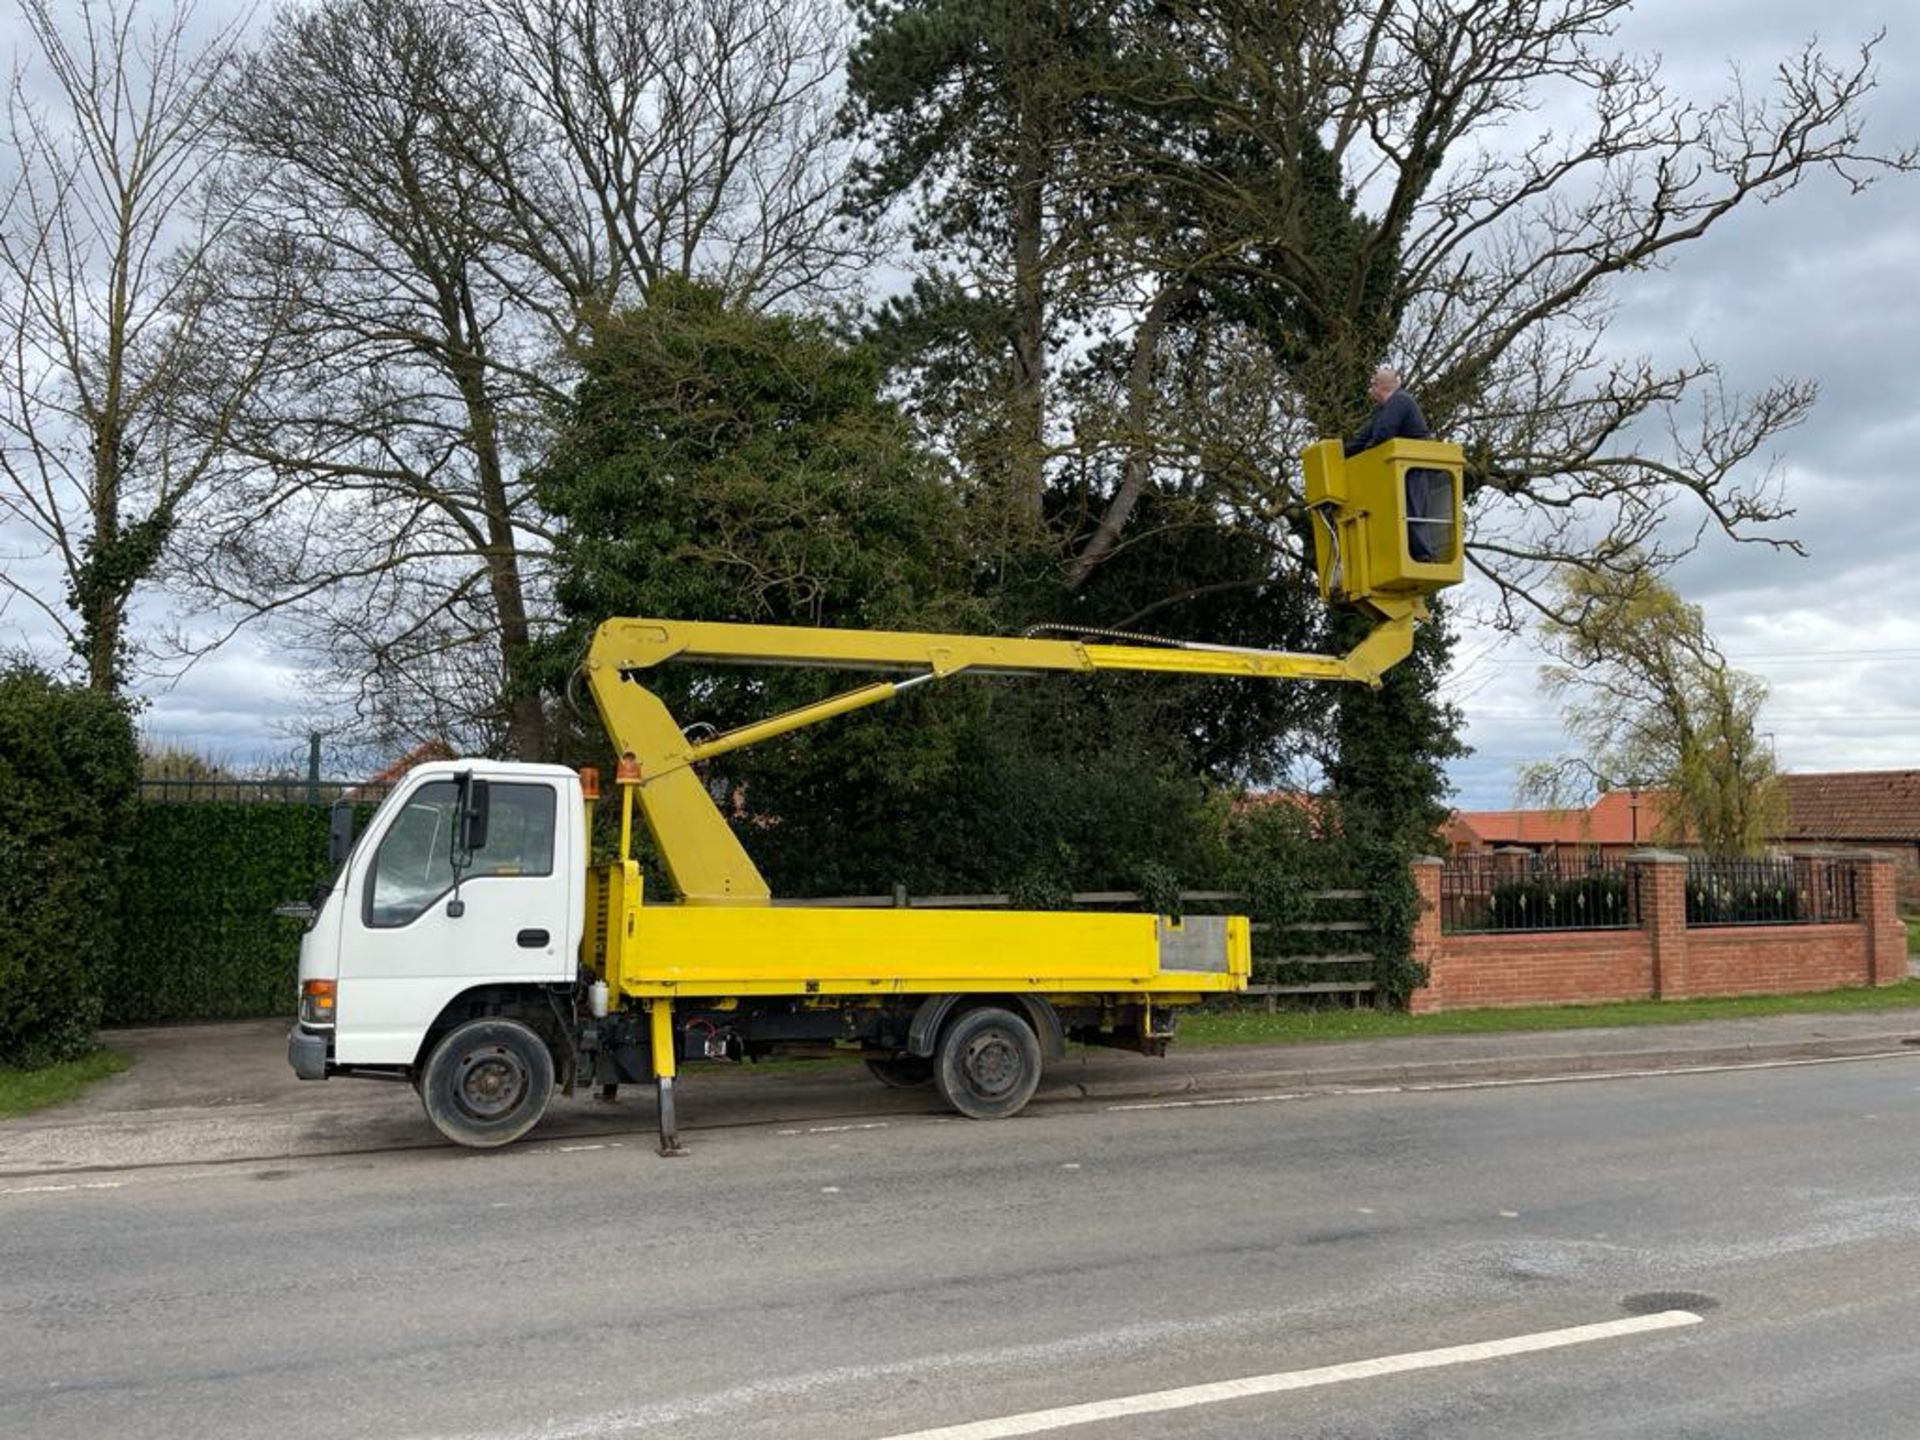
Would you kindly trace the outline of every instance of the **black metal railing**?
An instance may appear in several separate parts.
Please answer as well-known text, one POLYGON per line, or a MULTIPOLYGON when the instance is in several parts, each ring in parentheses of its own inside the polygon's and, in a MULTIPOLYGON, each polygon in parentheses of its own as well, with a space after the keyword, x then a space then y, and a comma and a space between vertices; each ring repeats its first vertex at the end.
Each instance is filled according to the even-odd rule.
POLYGON ((1686 887, 1687 925, 1694 927, 1734 925, 1780 925, 1849 922, 1858 920, 1858 869, 1852 862, 1811 857, 1797 860, 1694 860, 1689 863, 1686 887))
POLYGON ((1607 863, 1598 856, 1570 857, 1504 854, 1461 856, 1448 861, 1441 874, 1441 921, 1443 933, 1491 933, 1633 928, 1641 922, 1637 895, 1631 874, 1624 865, 1607 863))
POLYGON ((192 778, 141 779, 137 791, 140 800, 162 803, 213 803, 330 805, 341 799, 376 804, 392 787, 392 782, 367 782, 340 780, 315 780, 304 777, 275 777, 239 780, 192 778))

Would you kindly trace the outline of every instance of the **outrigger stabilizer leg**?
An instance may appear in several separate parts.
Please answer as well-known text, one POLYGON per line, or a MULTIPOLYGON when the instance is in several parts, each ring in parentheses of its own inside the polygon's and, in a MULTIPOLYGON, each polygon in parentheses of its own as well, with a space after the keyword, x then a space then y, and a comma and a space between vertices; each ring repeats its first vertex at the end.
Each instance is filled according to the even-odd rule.
POLYGON ((656 997, 651 1003, 651 1053, 656 1082, 659 1137, 659 1154, 668 1157, 684 1156, 687 1152, 679 1140, 674 1089, 676 1062, 670 1000, 656 997))

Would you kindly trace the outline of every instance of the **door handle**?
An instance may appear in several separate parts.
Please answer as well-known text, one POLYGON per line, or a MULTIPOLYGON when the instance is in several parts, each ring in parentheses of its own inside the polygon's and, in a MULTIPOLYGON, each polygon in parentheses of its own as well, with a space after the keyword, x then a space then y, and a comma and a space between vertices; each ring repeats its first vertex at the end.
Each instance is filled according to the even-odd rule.
POLYGON ((549 932, 544 929, 522 929, 517 936, 517 943, 520 948, 536 949, 546 947, 549 942, 549 932))

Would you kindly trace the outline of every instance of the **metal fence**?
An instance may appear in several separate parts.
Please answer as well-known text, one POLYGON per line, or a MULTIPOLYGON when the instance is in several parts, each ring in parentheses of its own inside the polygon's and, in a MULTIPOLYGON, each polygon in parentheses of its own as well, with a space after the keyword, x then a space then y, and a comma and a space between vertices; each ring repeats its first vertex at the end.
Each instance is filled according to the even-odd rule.
MULTIPOLYGON (((1441 920, 1443 934, 1494 933, 1634 928, 1643 922, 1642 899, 1632 867, 1602 862, 1597 856, 1569 857, 1511 854, 1459 856, 1447 862, 1441 877, 1441 920)), ((1685 888, 1686 922, 1689 927, 1847 923, 1859 920, 1859 866, 1850 860, 1816 857, 1771 860, 1690 860, 1685 888)))
POLYGON ((1441 921, 1443 933, 1527 932, 1631 928, 1641 924, 1637 889, 1626 866, 1605 864, 1597 858, 1502 854, 1461 856, 1448 861, 1441 875, 1441 921))
POLYGON ((1857 866, 1847 861, 1812 858, 1801 860, 1694 860, 1689 863, 1686 891, 1687 925, 1696 927, 1851 922, 1858 919, 1857 866))
POLYGON ((343 780, 321 780, 304 777, 277 777, 240 780, 179 778, 139 780, 138 799, 159 803, 210 803, 330 805, 343 799, 358 803, 377 803, 392 787, 392 782, 367 782, 343 780))

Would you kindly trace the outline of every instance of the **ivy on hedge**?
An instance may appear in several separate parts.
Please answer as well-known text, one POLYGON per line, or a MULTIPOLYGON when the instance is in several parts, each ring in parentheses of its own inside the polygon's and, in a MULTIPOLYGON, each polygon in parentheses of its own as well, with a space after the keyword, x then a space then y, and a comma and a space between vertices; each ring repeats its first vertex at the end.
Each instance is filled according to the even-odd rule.
POLYGON ((1339 805, 1323 801, 1316 813, 1285 803, 1256 806, 1235 817, 1228 830, 1233 863, 1229 887, 1246 893, 1248 915, 1263 928, 1254 938, 1255 979, 1285 983, 1364 978, 1374 981, 1376 1003, 1399 1007, 1426 978, 1425 968, 1411 959, 1413 932, 1420 904, 1403 848, 1353 831, 1339 805), (1301 956, 1352 951, 1373 957, 1364 970, 1331 971, 1299 963, 1301 956), (1331 932, 1313 927, 1328 921, 1362 922, 1364 932, 1331 932), (1356 898, 1321 899, 1327 891, 1359 892, 1356 898))
POLYGON ((56 682, 36 668, 16 666, 0 672, 0 1065, 30 1069, 78 1057, 90 1051, 101 1011, 102 979, 118 946, 118 898, 140 761, 129 708, 116 696, 56 682))

